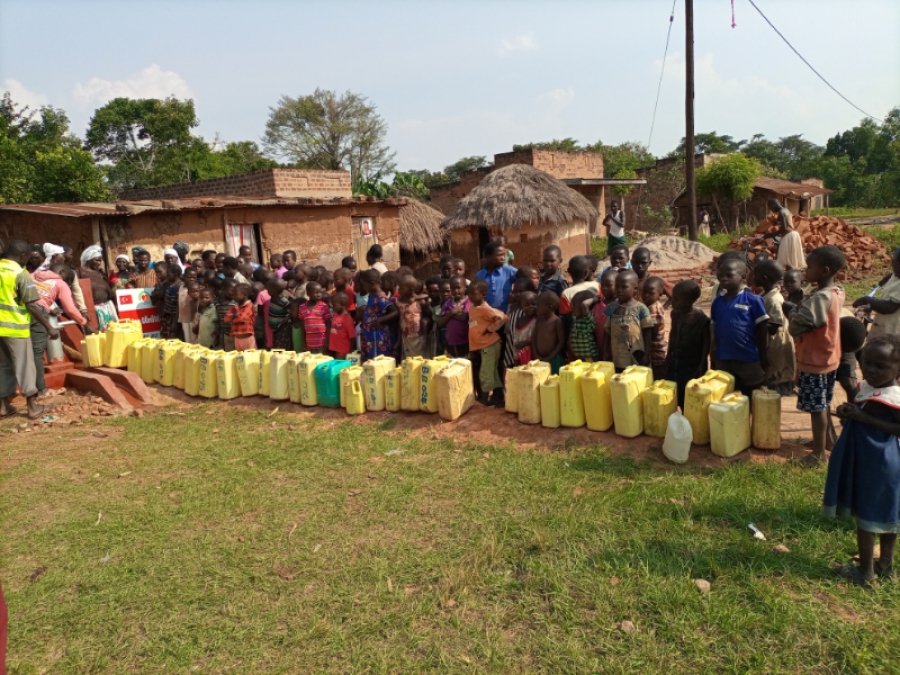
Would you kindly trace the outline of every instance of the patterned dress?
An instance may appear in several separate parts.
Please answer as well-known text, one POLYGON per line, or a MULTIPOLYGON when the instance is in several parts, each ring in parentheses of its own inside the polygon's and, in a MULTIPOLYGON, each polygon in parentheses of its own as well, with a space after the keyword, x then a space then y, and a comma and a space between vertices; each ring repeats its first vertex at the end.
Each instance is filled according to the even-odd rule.
POLYGON ((362 360, 365 361, 380 355, 393 355, 396 348, 396 337, 390 325, 376 326, 375 321, 384 316, 388 308, 392 303, 391 299, 384 294, 378 295, 370 294, 363 315, 361 326, 361 336, 362 360))

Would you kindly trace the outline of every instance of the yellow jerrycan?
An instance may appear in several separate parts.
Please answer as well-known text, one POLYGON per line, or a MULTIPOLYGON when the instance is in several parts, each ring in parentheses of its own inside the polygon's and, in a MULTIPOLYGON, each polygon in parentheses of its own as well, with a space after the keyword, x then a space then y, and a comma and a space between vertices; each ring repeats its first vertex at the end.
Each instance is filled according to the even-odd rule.
POLYGON ((347 408, 347 398, 352 382, 357 381, 362 382, 363 370, 362 366, 352 366, 340 371, 339 377, 340 387, 341 407, 347 408))
POLYGON ((127 347, 143 337, 139 323, 136 327, 134 320, 122 319, 109 324, 106 333, 104 359, 104 366, 119 368, 127 366, 128 361, 127 347))
POLYGON ((173 386, 179 389, 184 390, 185 385, 186 359, 189 354, 197 349, 197 345, 190 345, 184 344, 175 354, 173 382, 173 386))
POLYGON ((392 412, 397 412, 402 409, 403 371, 403 367, 397 367, 387 372, 385 376, 385 410, 392 412))
POLYGON ((677 388, 677 383, 666 380, 655 380, 643 393, 644 431, 646 435, 664 439, 667 433, 669 416, 678 409, 677 388))
POLYGON ((240 396, 240 388, 239 375, 237 365, 237 356, 240 352, 225 352, 220 354, 216 361, 216 369, 218 381, 218 398, 225 400, 229 400, 240 396))
POLYGON ((685 389, 684 402, 684 414, 691 425, 693 433, 693 443, 699 445, 705 445, 710 443, 709 419, 708 408, 711 403, 719 401, 727 394, 732 393, 734 386, 734 377, 723 371, 710 370, 701 377, 688 381, 685 389))
POLYGON ((358 415, 366 413, 366 403, 361 380, 355 379, 349 383, 348 390, 346 394, 346 409, 348 414, 353 415, 358 415))
POLYGON ((613 376, 610 387, 612 402, 615 431, 618 435, 628 438, 633 438, 643 433, 644 424, 643 403, 643 392, 652 382, 652 370, 646 367, 638 366, 629 366, 623 372, 613 376))
POLYGON ((129 372, 135 373, 140 377, 142 370, 142 349, 148 340, 143 338, 128 345, 127 350, 127 368, 129 372))
POLYGON ((584 426, 586 421, 581 383, 581 378, 585 371, 589 369, 591 364, 580 360, 576 360, 560 368, 559 375, 559 380, 561 411, 561 420, 562 426, 573 428, 584 426))
POLYGON ((301 353, 292 353, 288 361, 288 397, 291 402, 299 404, 301 401, 301 391, 299 375, 299 367, 301 362, 312 355, 310 352, 303 352, 301 353))
POLYGON ((711 450, 714 454, 724 457, 731 457, 751 447, 750 400, 739 392, 734 392, 723 397, 720 401, 711 403, 709 407, 709 421, 711 450))
POLYGON ((347 354, 347 359, 350 363, 351 366, 361 366, 361 355, 359 351, 355 351, 347 354))
POLYGON ((544 428, 557 428, 561 426, 559 375, 550 375, 540 386, 541 412, 541 423, 544 428))
POLYGON ((86 367, 102 367, 104 364, 104 359, 106 347, 106 333, 89 334, 83 339, 81 344, 83 361, 86 367))
POLYGON ((269 395, 272 400, 289 400, 289 371, 291 359, 297 354, 293 351, 280 351, 273 352, 270 361, 270 393, 269 395))
POLYGON ((270 396, 271 358, 273 354, 285 351, 283 350, 268 350, 270 351, 261 350, 259 354, 260 359, 259 366, 259 372, 258 391, 259 395, 266 396, 270 396))
POLYGON ((519 388, 519 372, 523 366, 509 367, 506 371, 505 396, 505 411, 512 413, 518 413, 519 405, 519 396, 518 392, 519 388))
POLYGON ((475 401, 471 362, 467 359, 452 359, 447 364, 440 368, 435 376, 436 393, 438 402, 438 413, 442 420, 451 421, 459 418, 473 406, 475 401))
POLYGON ((173 386, 174 380, 174 370, 176 354, 184 343, 176 340, 164 340, 157 344, 156 349, 156 366, 155 381, 164 386, 173 386))
POLYGON ((420 406, 420 395, 421 367, 425 359, 419 356, 405 358, 401 364, 402 376, 401 409, 405 411, 418 411, 420 406))
POLYGON ((315 377, 315 369, 323 363, 334 360, 332 357, 321 354, 310 354, 309 356, 301 360, 298 365, 297 376, 299 380, 300 388, 300 404, 307 406, 314 406, 318 405, 318 394, 317 385, 315 377))
POLYGON ((254 396, 259 393, 260 350, 246 350, 242 352, 238 352, 235 359, 236 363, 241 396, 245 397, 254 396))
POLYGON ((364 377, 364 392, 367 411, 380 411, 385 410, 385 374, 396 367, 396 362, 394 358, 381 355, 369 360, 363 365, 364 377))
POLYGON ((781 446, 781 396, 776 392, 765 387, 752 391, 752 443, 755 448, 770 450, 778 450, 781 446))
POLYGON ((611 381, 616 372, 613 362, 595 362, 590 369, 583 373, 580 380, 581 384, 587 428, 593 431, 608 431, 613 425, 613 413, 611 393, 611 381))
POLYGON ((540 388, 551 374, 550 364, 536 359, 518 368, 517 375, 516 391, 518 398, 517 410, 519 422, 527 424, 540 424, 542 418, 540 388))
POLYGON ((155 376, 157 372, 157 346, 163 341, 158 339, 150 339, 145 342, 141 351, 141 377, 144 382, 148 384, 155 382, 155 376))
POLYGON ((201 361, 203 356, 207 354, 208 350, 202 347, 198 348, 186 353, 185 361, 184 389, 185 393, 191 396, 199 396, 201 361))
POLYGON ((429 413, 437 413, 439 408, 434 378, 439 369, 446 365, 451 360, 447 357, 442 355, 431 359, 427 359, 422 363, 420 371, 420 405, 419 410, 429 413))
POLYGON ((216 351, 208 350, 200 357, 199 372, 199 376, 198 395, 206 398, 215 398, 218 394, 218 381, 217 364, 218 356, 225 353, 221 350, 216 351))

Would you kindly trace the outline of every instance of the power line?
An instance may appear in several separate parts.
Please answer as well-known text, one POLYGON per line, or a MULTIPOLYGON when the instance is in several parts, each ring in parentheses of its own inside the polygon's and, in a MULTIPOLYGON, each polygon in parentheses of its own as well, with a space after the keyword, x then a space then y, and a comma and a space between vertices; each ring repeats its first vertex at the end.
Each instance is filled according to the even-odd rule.
POLYGON ((826 80, 796 49, 763 13, 753 0, 748 0, 749 2, 770 26, 803 62, 831 89, 846 102, 859 111, 876 122, 881 121, 876 118, 862 109, 851 101, 826 80))
POLYGON ((670 20, 665 47, 658 87, 652 119, 651 126, 647 147, 649 151, 655 125, 655 121, 664 73, 667 54, 671 32, 674 20, 674 11, 677 0, 673 0, 672 9, 670 13, 670 20))

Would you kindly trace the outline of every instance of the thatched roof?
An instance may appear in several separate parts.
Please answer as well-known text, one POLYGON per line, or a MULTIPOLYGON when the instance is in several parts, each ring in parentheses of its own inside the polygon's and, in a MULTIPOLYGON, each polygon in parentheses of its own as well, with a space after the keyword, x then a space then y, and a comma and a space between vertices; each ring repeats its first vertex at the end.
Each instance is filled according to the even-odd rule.
POLYGON ((420 201, 410 198, 407 204, 400 207, 400 226, 399 241, 401 248, 416 253, 426 253, 440 249, 444 245, 445 233, 441 226, 442 213, 420 201))
POLYGON ((559 225, 578 220, 588 222, 598 217, 598 212, 585 197, 549 174, 529 165, 513 164, 491 172, 465 197, 461 199, 443 223, 447 231, 475 226, 503 229, 519 229, 525 224, 554 224, 559 225))

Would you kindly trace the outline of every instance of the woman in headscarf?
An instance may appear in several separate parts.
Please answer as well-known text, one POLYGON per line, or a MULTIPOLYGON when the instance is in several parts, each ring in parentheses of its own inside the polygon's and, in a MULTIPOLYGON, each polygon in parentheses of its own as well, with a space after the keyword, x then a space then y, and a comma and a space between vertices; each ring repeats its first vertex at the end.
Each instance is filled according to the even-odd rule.
POLYGON ((38 269, 45 270, 49 269, 51 265, 60 262, 64 262, 65 258, 65 249, 61 246, 50 243, 45 243, 43 246, 43 252, 45 259, 38 269))
POLYGON ((92 245, 83 252, 81 258, 81 266, 76 270, 79 278, 87 279, 91 282, 91 287, 99 329, 103 332, 109 322, 118 320, 115 304, 113 300, 113 293, 106 275, 101 271, 102 263, 102 250, 100 246, 92 245))
POLYGON ((167 264, 172 265, 178 265, 183 273, 185 267, 182 262, 179 255, 177 250, 173 248, 167 248, 164 252, 164 259, 167 264))
POLYGON ((113 291, 125 288, 130 278, 130 260, 126 254, 119 254, 116 258, 115 262, 116 266, 115 270, 110 271, 108 281, 113 291))

